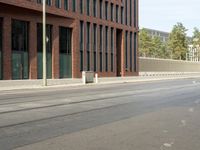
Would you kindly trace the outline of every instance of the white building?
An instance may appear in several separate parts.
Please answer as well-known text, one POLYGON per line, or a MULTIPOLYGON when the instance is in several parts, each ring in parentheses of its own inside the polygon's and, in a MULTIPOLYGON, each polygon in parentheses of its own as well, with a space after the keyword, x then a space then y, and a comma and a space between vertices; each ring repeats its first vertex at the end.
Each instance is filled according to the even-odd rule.
POLYGON ((199 62, 200 60, 200 53, 199 55, 200 49, 199 45, 195 46, 193 45, 189 45, 188 47, 188 51, 186 59, 187 59, 187 61, 199 62))

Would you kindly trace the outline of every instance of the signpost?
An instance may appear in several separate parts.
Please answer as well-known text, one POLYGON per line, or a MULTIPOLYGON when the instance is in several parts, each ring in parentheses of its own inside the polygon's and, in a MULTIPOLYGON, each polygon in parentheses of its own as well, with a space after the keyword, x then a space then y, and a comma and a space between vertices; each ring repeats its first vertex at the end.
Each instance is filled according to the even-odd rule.
POLYGON ((47 86, 47 82, 46 67, 46 0, 43 0, 43 86, 47 86))

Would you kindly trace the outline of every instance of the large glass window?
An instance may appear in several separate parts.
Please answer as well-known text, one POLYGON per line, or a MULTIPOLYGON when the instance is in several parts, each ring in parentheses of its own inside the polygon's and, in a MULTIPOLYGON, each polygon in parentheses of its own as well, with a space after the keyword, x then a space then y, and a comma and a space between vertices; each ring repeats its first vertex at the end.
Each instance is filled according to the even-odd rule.
POLYGON ((111 16, 111 21, 114 21, 114 16, 113 18, 114 14, 114 10, 113 6, 114 8, 113 3, 111 3, 111 10, 110 8, 111 14, 110 12, 111 16))
POLYGON ((87 43, 86 41, 87 45, 87 71, 90 71, 90 24, 91 23, 87 22, 87 43))
POLYGON ((125 34, 125 60, 126 72, 128 68, 128 31, 126 31, 125 34))
POLYGON ((137 70, 137 33, 134 33, 134 72, 138 71, 137 70))
POLYGON ((106 27, 105 30, 106 34, 105 32, 105 58, 106 60, 105 65, 105 69, 107 73, 108 69, 108 27, 106 27))
POLYGON ((115 71, 114 70, 114 30, 115 29, 111 28, 111 72, 115 71))
POLYGON ((130 13, 130 17, 129 15, 130 21, 130 26, 132 26, 132 0, 130 0, 129 4, 130 6, 130 11, 129 9, 130 13))
POLYGON ((90 13, 90 0, 87 0, 87 4, 86 9, 87 7, 87 14, 89 17, 90 13))
POLYGON ((121 7, 121 24, 124 24, 124 9, 125 8, 121 7))
POLYGON ((108 2, 106 0, 105 5, 105 19, 108 20, 108 2))
POLYGON ((125 0, 125 23, 127 26, 128 22, 128 17, 127 12, 128 14, 128 8, 127 10, 128 6, 128 0, 125 0))
POLYGON ((60 54, 60 78, 71 78, 72 76, 72 52, 71 41, 72 33, 72 29, 64 27, 60 27, 60 31, 59 33, 60 37, 59 38, 60 54))
POLYGON ((103 16, 103 0, 100 0, 100 17, 102 20, 103 16))
MULTIPOLYGON (((51 3, 52 0, 46 0, 46 4, 50 6, 52 5, 52 1, 51 3)), ((43 2, 43 0, 37 0, 37 3, 42 4, 43 2)))
POLYGON ((96 17, 97 7, 97 0, 93 0, 93 16, 96 17))
POLYGON ((119 20, 119 7, 120 6, 116 5, 116 21, 118 24, 119 20))
POLYGON ((3 46, 2 44, 3 38, 3 28, 2 30, 3 26, 3 21, 1 17, 0 20, 0 81, 3 77, 3 58, 2 51, 3 47, 2 49, 3 46))
POLYGON ((36 0, 38 1, 36 2, 41 4, 42 2, 42 0, 36 0))
POLYGON ((82 20, 80 23, 80 71, 83 71, 84 66, 83 68, 84 64, 84 62, 83 64, 84 60, 84 52, 83 54, 84 50, 84 23, 82 20))
POLYGON ((134 27, 137 27, 137 0, 134 0, 134 5, 133 3, 134 7, 134 27))
POLYGON ((52 5, 52 0, 46 0, 46 4, 50 6, 52 5))
POLYGON ((85 0, 80 0, 80 13, 83 14, 84 10, 84 2, 83 1, 85 0))
POLYGON ((64 0, 64 9, 67 10, 69 9, 69 1, 68 0, 64 0))
POLYGON ((104 26, 100 25, 100 54, 99 55, 100 59, 99 57, 100 61, 100 72, 104 71, 103 70, 103 54, 102 56, 103 48, 103 27, 104 26))
MULTIPOLYGON (((43 32, 43 27, 41 23, 38 23, 37 26, 37 53, 38 51, 37 55, 37 59, 38 63, 37 61, 38 75, 38 79, 41 79, 43 75, 43 37, 42 30, 43 32)), ((47 61, 46 66, 47 64, 47 78, 52 78, 52 25, 46 25, 46 33, 47 37, 46 42, 47 40, 46 45, 46 49, 47 55, 46 57, 47 61)))
POLYGON ((76 10, 76 0, 72 0, 72 11, 75 12, 76 10))
POLYGON ((61 0, 56 0, 55 2, 55 6, 58 8, 61 8, 61 0))
POLYGON ((28 33, 28 22, 16 20, 12 20, 12 78, 15 79, 28 79, 29 77, 29 68, 28 51, 28 40, 29 42, 28 33))
POLYGON ((93 52, 94 56, 93 57, 93 61, 94 63, 93 62, 94 68, 94 72, 98 71, 97 70, 97 26, 95 23, 93 26, 93 52))
POLYGON ((132 45, 132 40, 133 38, 132 37, 133 35, 131 31, 130 36, 130 70, 132 73, 132 62, 133 64, 132 55, 132 50, 133 52, 132 45))

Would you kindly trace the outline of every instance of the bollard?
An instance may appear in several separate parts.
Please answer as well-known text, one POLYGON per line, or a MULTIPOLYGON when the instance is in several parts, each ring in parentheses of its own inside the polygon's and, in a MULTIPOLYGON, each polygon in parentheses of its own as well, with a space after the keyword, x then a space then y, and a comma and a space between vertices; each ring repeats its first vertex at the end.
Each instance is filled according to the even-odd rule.
POLYGON ((82 75, 82 80, 83 84, 86 84, 86 74, 83 70, 82 75))
POLYGON ((95 82, 97 85, 98 81, 98 74, 96 72, 95 77, 95 82))

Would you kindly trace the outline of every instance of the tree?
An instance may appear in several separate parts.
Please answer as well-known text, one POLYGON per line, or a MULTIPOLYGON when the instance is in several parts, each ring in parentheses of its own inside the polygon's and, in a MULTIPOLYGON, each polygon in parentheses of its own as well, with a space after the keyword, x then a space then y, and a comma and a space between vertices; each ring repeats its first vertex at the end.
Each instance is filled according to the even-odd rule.
POLYGON ((149 36, 147 31, 145 29, 141 29, 140 31, 139 38, 139 42, 140 56, 145 57, 149 57, 150 55, 150 50, 152 46, 152 40, 150 36, 149 36))
POLYGON ((196 54, 199 58, 200 60, 200 33, 199 29, 195 27, 193 33, 192 39, 192 43, 193 47, 197 49, 196 54))
POLYGON ((188 48, 188 43, 186 33, 187 29, 184 27, 182 23, 177 23, 173 28, 171 32, 169 37, 168 46, 169 50, 171 50, 173 60, 174 59, 180 59, 185 60, 186 59, 186 55, 188 48))
POLYGON ((163 49, 163 44, 160 38, 156 36, 157 37, 153 37, 152 40, 152 48, 150 50, 151 57, 158 58, 162 58, 163 56, 163 51, 162 47, 163 49))
POLYGON ((195 46, 200 45, 200 33, 199 29, 195 27, 193 33, 192 40, 192 44, 195 46))

